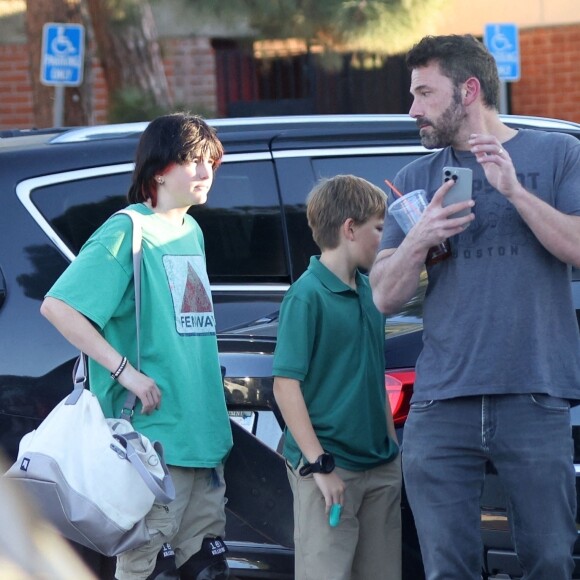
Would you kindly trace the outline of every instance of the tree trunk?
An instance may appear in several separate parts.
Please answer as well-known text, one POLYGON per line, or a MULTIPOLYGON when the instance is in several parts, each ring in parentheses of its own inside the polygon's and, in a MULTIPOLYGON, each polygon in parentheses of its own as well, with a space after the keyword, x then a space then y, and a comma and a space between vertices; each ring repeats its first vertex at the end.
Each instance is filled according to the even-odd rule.
POLYGON ((161 56, 155 23, 149 3, 145 0, 86 0, 98 49, 100 61, 108 88, 110 114, 116 103, 128 98, 130 94, 137 95, 141 102, 147 102, 151 107, 167 112, 171 107, 172 101, 161 56))
MULTIPOLYGON (((43 85, 40 81, 43 25, 50 22, 63 23, 83 23, 80 0, 27 0, 26 17, 26 26, 29 50, 31 83, 33 92, 34 120, 36 127, 53 127, 55 99, 55 87, 43 85)), ((92 76, 89 64, 91 58, 87 56, 85 60, 83 84, 77 87, 65 87, 64 112, 63 118, 65 126, 73 126, 91 124, 93 112, 92 85, 92 76)), ((85 54, 89 55, 89 51, 85 50, 85 54)))

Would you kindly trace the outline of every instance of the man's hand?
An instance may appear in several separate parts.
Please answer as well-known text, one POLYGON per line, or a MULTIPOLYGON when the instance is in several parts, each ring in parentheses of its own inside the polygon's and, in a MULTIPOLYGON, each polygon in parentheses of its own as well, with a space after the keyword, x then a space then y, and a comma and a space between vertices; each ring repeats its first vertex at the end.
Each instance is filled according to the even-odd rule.
POLYGON ((486 178, 493 187, 507 198, 511 198, 513 194, 521 190, 522 187, 518 180, 514 166, 510 156, 496 137, 491 135, 477 134, 472 134, 469 139, 468 142, 471 147, 471 152, 473 153, 485 172, 486 178))
POLYGON ((450 218, 450 216, 464 209, 473 207, 473 200, 464 201, 443 207, 443 200, 446 194, 455 184, 454 180, 449 180, 438 189, 417 223, 410 231, 407 237, 412 241, 427 249, 442 243, 451 236, 461 233, 475 217, 471 211, 466 217, 450 218))

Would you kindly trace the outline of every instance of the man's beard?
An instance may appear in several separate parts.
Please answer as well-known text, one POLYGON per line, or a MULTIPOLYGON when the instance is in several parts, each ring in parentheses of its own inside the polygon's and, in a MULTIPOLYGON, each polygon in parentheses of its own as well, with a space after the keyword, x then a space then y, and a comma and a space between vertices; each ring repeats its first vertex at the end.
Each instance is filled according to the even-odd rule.
POLYGON ((417 119, 417 124, 420 126, 426 123, 430 126, 430 130, 425 131, 420 134, 422 145, 428 149, 442 148, 453 144, 456 138, 462 123, 466 116, 465 109, 461 103, 461 93, 459 88, 456 88, 453 94, 452 101, 449 106, 436 121, 432 121, 424 117, 417 119))

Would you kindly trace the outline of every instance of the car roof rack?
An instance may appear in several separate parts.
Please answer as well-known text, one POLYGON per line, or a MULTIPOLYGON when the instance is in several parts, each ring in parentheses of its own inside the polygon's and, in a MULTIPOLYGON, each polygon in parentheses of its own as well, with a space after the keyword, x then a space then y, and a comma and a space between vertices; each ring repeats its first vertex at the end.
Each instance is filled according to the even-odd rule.
POLYGON ((65 128, 38 128, 18 129, 4 129, 0 130, 0 139, 18 137, 31 136, 47 134, 62 133, 68 130, 65 128))
POLYGON ((54 138, 50 141, 52 144, 71 143, 86 141, 112 139, 126 137, 142 133, 148 124, 148 122, 101 125, 70 129, 54 138))
MULTIPOLYGON (((276 127, 280 129, 284 127, 288 128, 315 122, 321 124, 356 122, 360 123, 403 122, 413 123, 413 119, 405 114, 347 114, 343 115, 303 115, 207 119, 208 124, 217 128, 236 127, 257 129, 263 126, 276 127)), ((27 135, 41 133, 60 132, 49 142, 53 144, 72 143, 86 141, 122 138, 141 134, 148 125, 148 121, 141 122, 101 125, 86 127, 63 129, 55 129, 11 130, 0 132, 0 136, 27 135)), ((500 115, 504 122, 523 126, 527 125, 555 131, 560 130, 580 130, 580 124, 569 121, 547 118, 516 115, 500 115)))
POLYGON ((552 118, 531 116, 519 115, 500 115, 501 120, 509 124, 529 125, 534 128, 548 129, 557 131, 558 130, 580 130, 580 124, 570 121, 552 118))

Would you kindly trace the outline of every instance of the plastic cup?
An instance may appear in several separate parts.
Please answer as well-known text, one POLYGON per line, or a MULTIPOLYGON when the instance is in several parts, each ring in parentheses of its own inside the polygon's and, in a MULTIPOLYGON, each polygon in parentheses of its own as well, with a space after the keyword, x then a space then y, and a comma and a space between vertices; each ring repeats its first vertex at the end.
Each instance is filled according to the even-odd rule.
MULTIPOLYGON (((398 198, 389 206, 388 211, 395 219, 405 234, 418 222, 427 205, 426 191, 422 189, 418 189, 413 191, 398 198)), ((449 241, 444 242, 431 248, 427 254, 426 265, 432 265, 449 257, 451 253, 449 241)))
POLYGON ((425 190, 418 189, 398 198, 389 206, 388 211, 395 219, 406 235, 410 230, 419 220, 427 205, 425 190))

